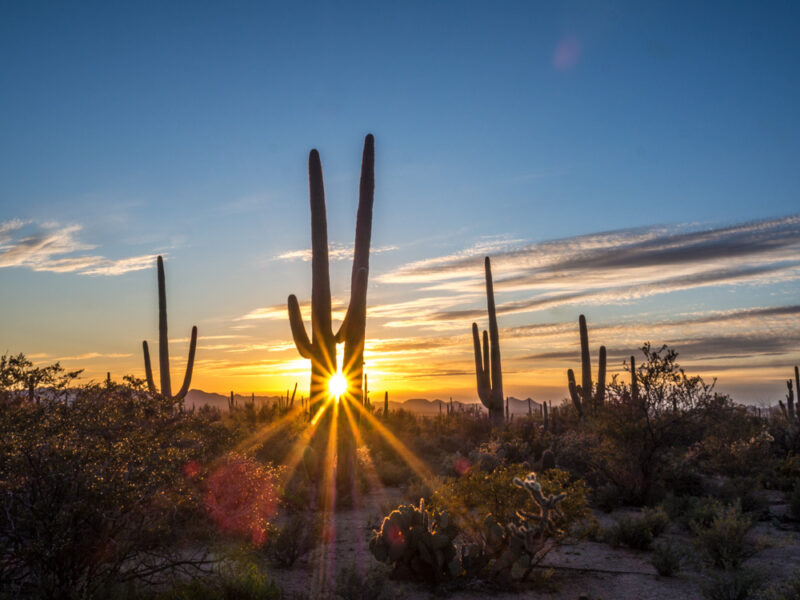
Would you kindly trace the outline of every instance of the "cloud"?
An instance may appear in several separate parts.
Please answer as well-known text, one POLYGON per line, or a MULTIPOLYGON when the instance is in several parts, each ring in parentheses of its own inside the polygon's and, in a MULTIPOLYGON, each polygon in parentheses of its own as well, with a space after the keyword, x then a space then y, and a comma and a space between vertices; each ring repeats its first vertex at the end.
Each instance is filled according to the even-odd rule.
MULTIPOLYGON (((330 261, 338 261, 352 259, 354 251, 353 245, 346 245, 330 243, 328 251, 328 257, 330 261)), ((312 257, 312 252, 310 248, 306 249, 288 251, 277 255, 273 260, 282 260, 289 261, 300 260, 304 262, 309 262, 312 257)), ((377 254, 396 250, 398 246, 383 246, 370 248, 370 254, 377 254)))
MULTIPOLYGON (((744 223, 722 228, 654 227, 613 231, 522 245, 517 239, 491 252, 495 294, 517 297, 497 305, 499 314, 530 312, 572 304, 619 304, 654 295, 716 285, 759 285, 800 279, 800 214, 788 217, 744 223)), ((485 246, 483 240, 472 248, 448 255, 411 263, 378 277, 385 283, 421 285, 420 291, 446 292, 456 299, 458 294, 479 294, 483 292, 483 257, 485 246)), ((427 316, 433 321, 479 318, 484 312, 483 307, 454 309, 455 299, 427 316)))
POLYGON ((96 246, 82 242, 78 237, 81 225, 62 225, 51 223, 36 225, 18 220, 12 220, 0 224, 0 268, 21 267, 39 271, 61 273, 74 273, 93 276, 113 276, 152 267, 156 255, 143 255, 118 259, 110 259, 94 254, 75 255, 95 250, 96 246))

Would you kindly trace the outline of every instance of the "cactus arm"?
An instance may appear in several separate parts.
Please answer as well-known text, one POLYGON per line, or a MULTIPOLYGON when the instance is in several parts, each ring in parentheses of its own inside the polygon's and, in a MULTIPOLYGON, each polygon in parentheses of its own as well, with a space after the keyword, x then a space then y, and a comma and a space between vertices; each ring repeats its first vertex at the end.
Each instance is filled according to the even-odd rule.
POLYGON ((583 418, 583 409, 581 401, 580 395, 577 388, 573 370, 569 368, 567 373, 568 377, 568 385, 571 398, 577 410, 580 417, 583 418))
POLYGON ((175 398, 178 401, 183 400, 189 390, 192 375, 196 349, 197 337, 197 327, 193 325, 191 336, 188 359, 183 384, 175 398))
POLYGON ((161 394, 167 397, 171 397, 171 385, 169 365, 167 314, 164 265, 162 256, 158 256, 157 260, 158 276, 159 323, 159 356, 160 366, 161 394))
POLYGON ((484 361, 482 356, 480 338, 477 324, 474 322, 472 327, 477 385, 478 395, 482 402, 488 407, 488 400, 490 392, 490 388, 489 383, 486 379, 486 372, 484 369, 484 361))
POLYGON ((318 336, 326 337, 331 335, 331 298, 328 253, 327 220, 324 187, 321 162, 319 152, 315 149, 310 152, 308 165, 309 173, 310 206, 311 216, 312 268, 312 341, 316 343, 318 336))
POLYGON ((288 296, 288 310, 291 330, 296 348, 303 358, 310 359, 314 358, 314 349, 312 344, 308 337, 300 310, 298 301, 295 295, 288 296))
POLYGON ((587 408, 591 405, 592 393, 592 387, 591 364, 589 351, 588 334, 588 330, 586 320, 584 315, 580 315, 579 320, 581 351, 582 375, 582 382, 581 382, 583 406, 587 408))
POLYGON ((599 352, 599 361, 598 376, 596 396, 596 406, 601 409, 604 405, 606 386, 606 375, 607 353, 605 346, 601 346, 599 352))
POLYGON ((146 379, 148 386, 149 391, 154 394, 158 393, 157 392, 153 377, 151 365, 149 350, 147 341, 142 341, 144 360, 146 379))
POLYGON ((797 392, 798 398, 799 403, 800 401, 800 369, 798 369, 798 365, 794 367, 795 381, 795 389, 797 392))
POLYGON ((491 382, 492 392, 499 398, 502 404, 503 393, 502 374, 499 341, 499 332, 497 324, 495 303, 493 291, 493 286, 490 259, 487 255, 485 258, 485 270, 487 301, 489 317, 489 333, 491 344, 491 382))

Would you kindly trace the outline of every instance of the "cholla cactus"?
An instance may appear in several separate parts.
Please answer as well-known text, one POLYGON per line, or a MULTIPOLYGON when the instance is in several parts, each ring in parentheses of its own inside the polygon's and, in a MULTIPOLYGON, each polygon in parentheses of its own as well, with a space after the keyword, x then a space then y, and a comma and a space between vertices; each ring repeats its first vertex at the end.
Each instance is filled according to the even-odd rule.
POLYGON ((512 480, 515 485, 528 491, 535 503, 539 508, 539 515, 525 511, 518 511, 516 515, 528 522, 519 527, 510 524, 512 531, 524 532, 526 536, 533 534, 540 539, 549 536, 558 537, 564 534, 555 524, 553 516, 564 517, 557 505, 566 498, 567 494, 563 493, 556 495, 544 496, 541 484, 537 481, 536 472, 530 472, 524 481, 516 477, 512 480))

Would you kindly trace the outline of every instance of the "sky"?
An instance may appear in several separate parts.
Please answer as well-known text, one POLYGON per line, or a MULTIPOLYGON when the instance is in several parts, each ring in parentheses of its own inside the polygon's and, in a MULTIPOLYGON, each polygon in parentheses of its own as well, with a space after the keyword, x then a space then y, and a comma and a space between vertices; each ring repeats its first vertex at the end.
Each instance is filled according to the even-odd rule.
POLYGON ((70 3, 0 1, 0 354, 23 352, 37 363, 85 369, 84 380, 144 374, 140 341, 158 344, 155 255, 165 257, 173 386, 182 380, 192 324, 199 327, 199 342, 192 387, 222 393, 278 393, 297 382, 307 390, 309 365, 293 348, 286 310, 286 296, 296 293, 307 313, 311 283, 307 156, 319 148, 325 176, 335 317, 341 319, 349 289, 361 148, 366 133, 376 137, 376 187, 369 289, 366 364, 371 390, 399 399, 418 397, 477 400, 470 325, 488 326, 482 257, 492 259, 506 394, 556 401, 567 396, 566 369, 579 367, 578 315, 586 314, 595 372, 599 344, 606 344, 612 373, 646 341, 675 347, 681 364, 745 403, 776 403, 800 358, 800 77, 800 7, 797 3, 593 2, 270 2, 70 3))

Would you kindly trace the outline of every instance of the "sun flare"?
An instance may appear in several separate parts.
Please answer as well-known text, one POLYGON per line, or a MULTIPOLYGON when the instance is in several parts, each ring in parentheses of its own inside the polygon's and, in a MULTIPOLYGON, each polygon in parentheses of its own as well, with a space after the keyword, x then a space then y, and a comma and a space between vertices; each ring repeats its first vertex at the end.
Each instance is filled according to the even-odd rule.
POLYGON ((348 383, 346 377, 342 373, 338 373, 332 376, 331 376, 328 382, 328 388, 331 396, 337 399, 346 393, 348 388, 348 383))

